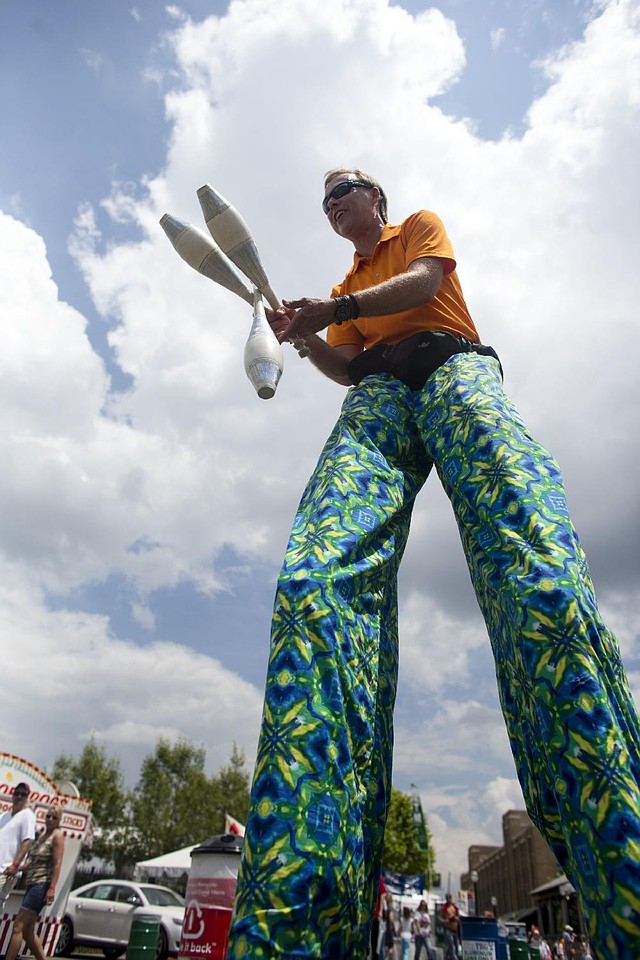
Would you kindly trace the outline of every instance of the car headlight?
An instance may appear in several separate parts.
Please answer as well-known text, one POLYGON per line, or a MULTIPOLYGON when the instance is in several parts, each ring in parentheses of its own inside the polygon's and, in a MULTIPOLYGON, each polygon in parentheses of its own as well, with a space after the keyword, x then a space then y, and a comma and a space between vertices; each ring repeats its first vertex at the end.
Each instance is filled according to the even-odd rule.
POLYGON ((172 918, 172 922, 176 925, 181 927, 183 924, 183 919, 181 918, 174 918, 176 917, 172 918))

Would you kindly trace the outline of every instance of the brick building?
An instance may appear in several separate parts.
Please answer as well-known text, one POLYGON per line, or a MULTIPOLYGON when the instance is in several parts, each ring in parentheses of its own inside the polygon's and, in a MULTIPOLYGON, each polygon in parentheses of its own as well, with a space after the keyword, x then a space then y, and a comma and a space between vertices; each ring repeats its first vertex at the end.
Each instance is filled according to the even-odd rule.
POLYGON ((477 895, 476 913, 481 914, 490 909, 497 915, 510 915, 525 918, 526 914, 536 915, 536 905, 530 892, 562 875, 561 869, 546 842, 524 810, 510 810, 502 817, 503 847, 474 845, 468 848, 468 872, 461 877, 461 888, 477 895), (476 870, 478 878, 475 888, 470 875, 476 870))

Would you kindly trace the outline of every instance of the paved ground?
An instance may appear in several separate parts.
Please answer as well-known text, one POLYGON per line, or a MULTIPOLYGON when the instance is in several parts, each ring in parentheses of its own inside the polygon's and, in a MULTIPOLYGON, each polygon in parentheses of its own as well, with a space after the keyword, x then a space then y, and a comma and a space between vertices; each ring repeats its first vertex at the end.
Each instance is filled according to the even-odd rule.
MULTIPOLYGON (((99 949, 83 948, 82 950, 79 948, 72 953, 72 960, 97 960, 97 958, 104 958, 103 952, 99 949)), ((434 947, 436 960, 443 960, 444 954, 442 949, 438 947, 434 947)), ((400 960, 401 954, 401 949, 397 945, 396 952, 396 956, 395 960, 400 960)), ((410 960, 414 960, 414 945, 411 943, 410 954, 410 960)), ((424 950, 422 951, 421 958, 425 958, 424 950)), ((126 956, 124 953, 122 960, 126 960, 126 956)), ((59 958, 50 958, 50 960, 59 960, 59 958)))

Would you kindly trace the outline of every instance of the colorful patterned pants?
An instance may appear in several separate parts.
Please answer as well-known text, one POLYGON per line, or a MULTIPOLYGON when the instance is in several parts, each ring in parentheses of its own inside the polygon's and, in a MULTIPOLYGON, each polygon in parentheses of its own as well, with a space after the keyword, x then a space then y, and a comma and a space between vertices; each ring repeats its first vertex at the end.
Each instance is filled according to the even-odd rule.
POLYGON ((474 587, 492 642, 501 702, 528 811, 579 893, 598 960, 618 960, 640 956, 640 730, 615 640, 601 621, 583 552, 570 522, 559 469, 548 452, 532 440, 502 389, 496 361, 471 354, 453 356, 429 378, 423 390, 415 393, 388 375, 370 376, 350 391, 297 512, 277 591, 263 719, 228 956, 234 960, 301 957, 341 960, 365 960, 378 880, 391 773, 398 652, 396 582, 415 497, 434 465, 453 506, 474 587))

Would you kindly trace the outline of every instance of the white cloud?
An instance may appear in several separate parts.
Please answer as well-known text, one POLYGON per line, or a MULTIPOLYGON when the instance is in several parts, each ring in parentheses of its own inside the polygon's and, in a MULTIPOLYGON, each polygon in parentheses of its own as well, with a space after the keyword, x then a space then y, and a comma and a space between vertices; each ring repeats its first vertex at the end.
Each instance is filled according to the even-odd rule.
POLYGON ((0 592, 0 631, 6 639, 3 651, 3 739, 18 754, 46 767, 57 752, 79 753, 91 734, 108 744, 109 751, 125 758, 128 776, 136 776, 141 756, 152 751, 159 736, 185 736, 206 747, 208 768, 215 770, 227 761, 233 739, 245 750, 250 763, 254 757, 261 706, 261 693, 210 657, 192 652, 177 643, 156 641, 142 647, 114 638, 106 618, 62 609, 51 611, 39 591, 29 588, 7 565, 3 565, 0 592), (34 685, 38 695, 25 711, 25 699, 34 685))
POLYGON ((495 811, 496 815, 500 817, 509 810, 522 806, 522 793, 517 780, 513 778, 497 777, 489 783, 484 791, 483 799, 487 807, 495 811))
POLYGON ((181 9, 175 5, 171 4, 169 5, 165 5, 165 10, 170 17, 175 20, 183 20, 185 15, 181 9))
MULTIPOLYGON (((177 339, 166 315, 167 337, 164 346, 154 336, 154 325, 161 326, 167 302, 148 302, 136 310, 140 287, 125 282, 123 295, 131 304, 135 316, 147 316, 149 338, 137 339, 131 371, 157 369, 161 391, 142 382, 130 397, 109 393, 109 379, 86 334, 86 320, 58 297, 41 239, 31 230, 7 215, 0 218, 0 247, 5 275, 0 298, 5 323, 0 385, 6 428, 0 440, 5 467, 0 484, 5 524, 4 549, 52 589, 65 589, 118 570, 135 579, 143 593, 189 576, 207 591, 220 586, 210 563, 225 542, 245 551, 265 550, 268 525, 260 518, 264 499, 256 503, 254 461, 247 451, 267 447, 266 410, 262 410, 243 377, 240 352, 243 340, 235 345, 236 371, 229 370, 228 353, 210 340, 210 370, 195 326, 186 337, 184 324, 176 323, 177 339), (224 390, 243 389, 255 415, 244 423, 237 410, 212 407, 212 393, 223 403, 224 390), (218 441, 211 436, 211 428, 221 431, 218 441)), ((91 215, 85 210, 75 249, 91 250, 98 236, 91 215)), ((275 475, 264 477, 264 496, 281 498, 285 483, 275 475)), ((120 263, 128 252, 120 249, 116 258, 120 263)), ((270 451, 271 472, 278 461, 270 451)))
POLYGON ((448 615, 429 590, 429 594, 414 592, 405 598, 401 608, 399 630, 401 641, 401 668, 414 695, 420 699, 427 698, 435 691, 442 691, 452 686, 459 687, 469 682, 469 652, 487 644, 486 633, 480 623, 462 616, 458 617, 448 615))
POLYGON ((454 893, 458 890, 459 875, 468 868, 467 852, 470 845, 484 845, 501 846, 503 842, 502 817, 510 809, 524 809, 524 803, 517 779, 500 776, 488 781, 482 781, 476 790, 469 790, 467 784, 453 781, 445 786, 429 787, 420 792, 423 808, 427 813, 428 824, 432 834, 436 856, 437 869, 442 875, 442 884, 454 893))
POLYGON ((104 63, 104 58, 102 54, 87 48, 81 48, 80 53, 87 64, 95 73, 99 73, 100 70, 104 63))
POLYGON ((77 437, 85 437, 94 411, 101 401, 108 384, 102 363, 93 351, 86 337, 84 320, 78 312, 58 300, 56 287, 52 279, 43 242, 36 233, 11 217, 0 214, 0 249, 4 281, 0 290, 0 305, 4 319, 3 326, 2 374, 0 381, 3 408, 11 423, 13 431, 24 439, 41 434, 43 430, 50 436, 71 432, 77 437), (77 396, 83 396, 82 408, 78 408, 77 396))
POLYGON ((495 51, 499 49, 503 44, 506 38, 506 30, 503 26, 490 30, 490 38, 491 48, 495 51))
POLYGON ((152 610, 146 605, 142 603, 134 602, 131 605, 131 610, 133 618, 140 626, 147 630, 153 630, 156 626, 156 618, 152 610))

